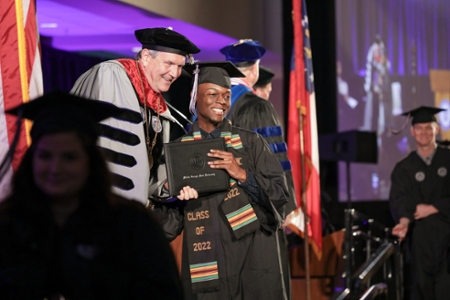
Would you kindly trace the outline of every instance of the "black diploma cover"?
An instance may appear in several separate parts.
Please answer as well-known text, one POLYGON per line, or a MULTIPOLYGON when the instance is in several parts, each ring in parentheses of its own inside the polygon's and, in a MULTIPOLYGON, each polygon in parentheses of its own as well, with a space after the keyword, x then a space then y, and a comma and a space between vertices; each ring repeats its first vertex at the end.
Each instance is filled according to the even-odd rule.
POLYGON ((207 193, 228 190, 230 185, 228 173, 222 169, 211 169, 207 162, 217 160, 217 158, 206 156, 210 149, 214 149, 226 151, 225 142, 223 138, 217 138, 213 139, 206 139, 183 142, 174 142, 164 144, 167 176, 169 185, 169 192, 171 196, 179 195, 181 189, 185 186, 189 186, 197 190, 198 193, 207 193))

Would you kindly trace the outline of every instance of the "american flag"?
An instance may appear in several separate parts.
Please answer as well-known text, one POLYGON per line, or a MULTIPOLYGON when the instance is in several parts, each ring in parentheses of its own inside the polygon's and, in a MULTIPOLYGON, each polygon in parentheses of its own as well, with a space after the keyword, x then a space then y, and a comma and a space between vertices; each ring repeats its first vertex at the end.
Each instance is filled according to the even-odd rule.
POLYGON ((288 113, 288 154, 292 164, 292 169, 297 201, 297 209, 294 213, 294 217, 289 226, 290 229, 302 236, 305 231, 303 219, 304 215, 302 200, 302 194, 305 193, 308 221, 307 229, 309 241, 318 257, 321 257, 322 241, 322 226, 320 200, 319 161, 315 98, 314 89, 314 82, 308 20, 305 0, 293 0, 293 11, 294 43, 290 76, 289 106, 288 113), (305 169, 305 190, 302 190, 302 163, 305 169), (303 125, 299 120, 299 110, 303 118, 303 125), (302 147, 304 155, 302 157, 302 147))
MULTIPOLYGON (((10 148, 16 129, 16 118, 5 114, 4 111, 42 95, 43 87, 39 38, 36 16, 35 0, 0 0, 0 7, 0 162, 4 159, 10 148)), ((8 195, 11 177, 13 173, 17 168, 25 151, 30 143, 28 135, 30 124, 26 123, 21 128, 20 136, 14 157, 6 166, 7 170, 6 175, 0 178, 0 200, 8 195)))

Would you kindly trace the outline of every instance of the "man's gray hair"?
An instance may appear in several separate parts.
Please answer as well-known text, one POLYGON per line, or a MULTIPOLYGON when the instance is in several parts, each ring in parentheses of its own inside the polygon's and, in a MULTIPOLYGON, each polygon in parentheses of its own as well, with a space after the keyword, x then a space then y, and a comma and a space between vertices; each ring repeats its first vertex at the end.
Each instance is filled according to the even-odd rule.
MULTIPOLYGON (((156 58, 156 56, 161 52, 159 51, 149 49, 147 49, 149 53, 152 58, 156 58)), ((136 55, 136 60, 139 60, 142 56, 142 51, 146 49, 144 48, 145 49, 141 49, 136 55)))

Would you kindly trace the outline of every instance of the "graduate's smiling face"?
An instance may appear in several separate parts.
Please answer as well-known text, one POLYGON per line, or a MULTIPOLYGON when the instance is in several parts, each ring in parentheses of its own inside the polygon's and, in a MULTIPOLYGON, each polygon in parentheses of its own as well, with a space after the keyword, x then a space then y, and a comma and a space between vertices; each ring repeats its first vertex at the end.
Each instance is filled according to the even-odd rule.
POLYGON ((144 49, 142 53, 142 57, 140 58, 144 71, 146 77, 151 87, 154 91, 158 93, 167 92, 174 81, 181 75, 182 69, 185 64, 185 57, 181 55, 172 53, 164 52, 159 52, 153 56, 148 49, 144 49))
POLYGON ((231 95, 231 90, 227 88, 211 83, 203 83, 199 84, 197 94, 197 112, 200 125, 203 129, 208 131, 207 128, 203 128, 202 125, 210 128, 214 127, 213 129, 218 127, 221 123, 225 116, 229 111, 231 95))
POLYGON ((426 123, 418 123, 414 124, 411 128, 411 133, 415 140, 418 146, 427 146, 431 145, 435 143, 436 136, 439 130, 439 128, 436 122, 430 122, 426 123))

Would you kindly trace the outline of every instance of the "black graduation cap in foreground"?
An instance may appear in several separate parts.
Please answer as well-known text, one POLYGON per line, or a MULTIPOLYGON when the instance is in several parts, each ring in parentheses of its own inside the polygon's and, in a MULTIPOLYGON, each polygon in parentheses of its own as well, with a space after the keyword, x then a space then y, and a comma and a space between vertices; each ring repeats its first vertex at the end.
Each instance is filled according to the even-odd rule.
POLYGON ((435 115, 436 114, 440 112, 446 110, 444 109, 438 108, 425 106, 421 106, 417 108, 409 111, 402 114, 404 116, 410 116, 412 125, 416 124, 417 123, 422 123, 435 122, 437 121, 435 115))
POLYGON ((231 84, 230 77, 246 77, 243 73, 239 71, 234 64, 228 61, 223 62, 213 62, 197 63, 193 65, 187 65, 183 68, 190 74, 194 76, 194 80, 192 93, 191 100, 189 108, 191 113, 195 115, 195 106, 197 90, 198 85, 204 83, 212 83, 227 88, 231 88, 231 84))
POLYGON ((49 134, 53 133, 73 130, 83 132, 96 139, 98 135, 95 130, 95 124, 100 121, 110 117, 115 117, 126 113, 126 110, 119 108, 111 103, 83 98, 65 92, 55 91, 44 95, 5 112, 34 121, 31 131, 31 137, 34 140, 45 134, 49 134))
POLYGON ((258 80, 254 85, 254 87, 262 87, 270 83, 275 75, 269 68, 264 67, 260 65, 259 68, 259 76, 258 80))

